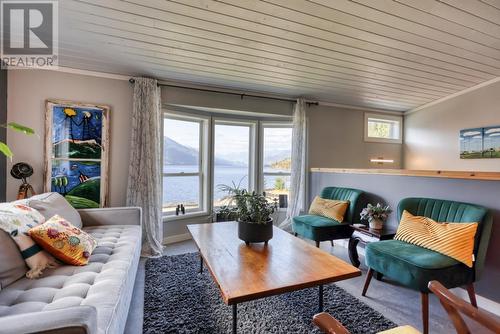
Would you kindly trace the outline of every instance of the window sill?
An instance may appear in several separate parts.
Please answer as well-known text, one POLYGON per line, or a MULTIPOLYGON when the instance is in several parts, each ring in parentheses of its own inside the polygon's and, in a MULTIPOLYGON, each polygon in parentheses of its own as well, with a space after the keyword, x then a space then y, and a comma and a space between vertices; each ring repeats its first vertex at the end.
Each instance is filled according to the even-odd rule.
POLYGON ((402 139, 390 139, 386 138, 370 137, 365 137, 364 140, 365 142, 372 143, 379 143, 396 144, 402 144, 402 139))
POLYGON ((194 212, 190 213, 187 213, 183 215, 164 215, 163 218, 163 222, 167 222, 181 220, 185 220, 194 218, 205 217, 210 217, 211 215, 207 212, 194 212))

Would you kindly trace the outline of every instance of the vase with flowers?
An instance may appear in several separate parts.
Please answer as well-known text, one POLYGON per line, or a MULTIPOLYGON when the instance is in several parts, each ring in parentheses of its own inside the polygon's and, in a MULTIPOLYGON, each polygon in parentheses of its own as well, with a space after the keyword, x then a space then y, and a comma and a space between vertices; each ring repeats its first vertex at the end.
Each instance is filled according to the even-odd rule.
POLYGON ((388 204, 384 206, 377 202, 377 205, 368 204, 367 207, 363 209, 360 215, 362 220, 368 220, 370 228, 375 229, 382 229, 384 223, 387 219, 392 210, 388 204))

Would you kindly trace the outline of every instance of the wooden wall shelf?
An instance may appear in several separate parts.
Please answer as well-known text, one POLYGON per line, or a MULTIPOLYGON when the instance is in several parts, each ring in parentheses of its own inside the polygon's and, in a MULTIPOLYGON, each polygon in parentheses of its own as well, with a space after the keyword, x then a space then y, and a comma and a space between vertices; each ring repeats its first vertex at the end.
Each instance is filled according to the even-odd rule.
POLYGON ((365 174, 388 175, 405 176, 430 177, 460 179, 483 180, 500 181, 500 172, 486 172, 464 171, 434 170, 417 170, 395 169, 355 169, 333 168, 311 168, 310 172, 336 173, 349 174, 365 174))

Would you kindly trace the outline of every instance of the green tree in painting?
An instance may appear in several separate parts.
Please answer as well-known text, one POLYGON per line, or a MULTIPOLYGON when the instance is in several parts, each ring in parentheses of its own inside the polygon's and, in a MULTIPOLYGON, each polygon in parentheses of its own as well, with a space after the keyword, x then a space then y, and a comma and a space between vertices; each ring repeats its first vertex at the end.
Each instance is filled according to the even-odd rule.
POLYGON ((54 177, 52 180, 52 182, 57 192, 58 192, 64 195, 64 197, 67 193, 68 179, 66 176, 60 176, 58 177, 54 177))

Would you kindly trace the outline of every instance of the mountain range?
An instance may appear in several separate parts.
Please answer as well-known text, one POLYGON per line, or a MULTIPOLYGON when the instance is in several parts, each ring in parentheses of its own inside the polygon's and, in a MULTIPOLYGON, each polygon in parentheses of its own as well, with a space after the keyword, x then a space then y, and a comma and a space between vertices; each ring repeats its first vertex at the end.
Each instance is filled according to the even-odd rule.
MULTIPOLYGON (((164 147, 163 151, 165 163, 167 165, 196 165, 198 162, 198 150, 194 149, 194 148, 183 145, 168 137, 164 137, 164 147)), ((242 167, 246 166, 246 164, 242 162, 247 158, 247 153, 242 151, 241 153, 223 157, 215 157, 215 165, 219 166, 242 167)), ((290 151, 280 149, 276 149, 265 153, 264 160, 266 166, 270 166, 274 163, 289 158, 290 151)))
MULTIPOLYGON (((166 165, 194 165, 198 164, 198 159, 199 155, 197 150, 193 148, 183 145, 168 137, 164 137, 164 160, 166 165)), ((245 165, 241 162, 235 161, 231 161, 226 159, 220 158, 215 158, 215 165, 223 166, 227 166, 240 167, 245 165)))

